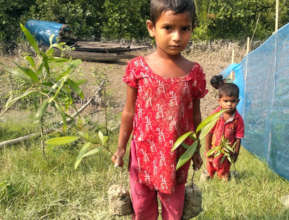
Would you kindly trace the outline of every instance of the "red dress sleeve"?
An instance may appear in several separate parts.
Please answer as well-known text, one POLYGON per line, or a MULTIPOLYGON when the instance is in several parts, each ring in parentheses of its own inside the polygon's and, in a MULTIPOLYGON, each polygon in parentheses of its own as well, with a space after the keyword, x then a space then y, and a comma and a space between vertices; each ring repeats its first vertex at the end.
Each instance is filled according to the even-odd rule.
POLYGON ((123 77, 123 81, 129 86, 135 88, 137 88, 137 84, 136 69, 134 65, 134 59, 130 61, 129 60, 128 66, 127 64, 125 75, 123 77))
POLYGON ((199 99, 204 97, 208 92, 208 90, 206 88, 206 84, 205 75, 202 68, 199 64, 195 64, 197 65, 197 68, 195 72, 195 79, 196 81, 194 82, 195 88, 194 94, 194 98, 199 99))

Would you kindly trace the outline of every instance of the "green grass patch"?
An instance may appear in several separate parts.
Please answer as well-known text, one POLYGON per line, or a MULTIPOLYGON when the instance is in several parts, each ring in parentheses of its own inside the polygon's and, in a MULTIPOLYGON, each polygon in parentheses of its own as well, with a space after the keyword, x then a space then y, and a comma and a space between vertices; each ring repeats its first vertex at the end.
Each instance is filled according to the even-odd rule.
MULTIPOLYGON (((75 171, 73 167, 79 148, 72 145, 52 148, 46 150, 47 161, 43 156, 38 140, 29 141, 29 148, 20 145, 2 149, 0 155, 1 166, 0 171, 0 216, 4 219, 97 219, 131 219, 131 217, 114 217, 110 216, 108 208, 107 191, 110 186, 117 183, 128 184, 128 175, 126 169, 121 170, 113 167, 108 153, 102 152, 85 159, 75 171)), ((240 174, 240 180, 239 184, 233 181, 226 183, 217 179, 203 183, 199 183, 200 170, 195 177, 195 182, 203 191, 203 212, 196 219, 200 220, 217 219, 289 219, 289 210, 282 205, 279 200, 282 196, 289 194, 289 184, 287 180, 281 178, 270 170, 265 164, 246 151, 242 149, 237 165, 237 170, 240 174)), ((113 135, 110 144, 111 148, 115 148, 117 141, 117 135, 113 135)))

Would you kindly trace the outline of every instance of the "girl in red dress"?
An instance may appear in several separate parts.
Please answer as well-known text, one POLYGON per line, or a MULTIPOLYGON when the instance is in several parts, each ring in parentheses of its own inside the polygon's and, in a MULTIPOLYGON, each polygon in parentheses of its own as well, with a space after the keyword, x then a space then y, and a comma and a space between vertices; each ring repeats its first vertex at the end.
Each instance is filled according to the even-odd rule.
MULTIPOLYGON (((158 207, 157 198, 159 198, 162 208, 162 219, 167 220, 181 220, 183 208, 185 187, 190 161, 176 172, 176 162, 183 151, 181 148, 175 152, 171 152, 172 146, 178 137, 188 131, 194 130, 201 121, 200 104, 200 99, 207 94, 205 77, 202 69, 199 64, 189 61, 181 55, 191 37, 193 27, 194 7, 192 0, 151 0, 151 19, 146 22, 149 35, 155 39, 156 45, 156 51, 146 56, 140 56, 133 59, 128 63, 123 80, 127 85, 127 97, 125 106, 123 110, 117 150, 111 159, 118 165, 122 166, 127 144, 130 136, 132 134, 129 169, 130 177, 130 191, 134 212, 133 219, 154 220, 158 218, 158 207)), ((193 157, 193 164, 195 169, 199 169, 202 164, 199 148, 193 157)))

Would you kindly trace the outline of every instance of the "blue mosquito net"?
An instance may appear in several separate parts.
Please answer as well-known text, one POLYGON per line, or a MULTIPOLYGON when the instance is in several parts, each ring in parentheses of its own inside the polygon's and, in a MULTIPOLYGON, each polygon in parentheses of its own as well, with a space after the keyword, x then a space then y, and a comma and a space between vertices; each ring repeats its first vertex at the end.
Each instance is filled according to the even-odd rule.
POLYGON ((37 41, 45 45, 49 45, 50 44, 49 39, 51 35, 54 35, 53 40, 52 38, 52 43, 55 43, 59 34, 60 31, 63 26, 64 25, 56 22, 43 21, 37 20, 28 20, 25 25, 25 26, 29 31, 35 37, 37 41))
POLYGON ((243 117, 245 124, 245 137, 243 141, 243 146, 258 157, 268 163, 269 167, 281 176, 289 180, 289 24, 287 24, 265 41, 262 45, 251 52, 238 64, 232 64, 221 73, 225 78, 233 71, 235 74, 235 80, 233 81, 240 89, 240 101, 237 108, 243 117))

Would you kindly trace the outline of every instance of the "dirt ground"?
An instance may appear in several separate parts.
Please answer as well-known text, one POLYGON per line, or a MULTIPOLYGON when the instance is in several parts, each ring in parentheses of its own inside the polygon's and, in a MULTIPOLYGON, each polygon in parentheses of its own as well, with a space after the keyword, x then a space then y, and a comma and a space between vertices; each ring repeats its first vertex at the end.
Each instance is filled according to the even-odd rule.
MULTIPOLYGON (((232 63, 232 55, 234 52, 234 62, 237 63, 241 61, 244 56, 246 51, 244 46, 240 46, 238 43, 226 42, 212 42, 209 44, 204 42, 204 43, 193 44, 184 51, 184 56, 191 60, 200 64, 203 68, 206 75, 207 85, 209 92, 201 101, 201 107, 202 117, 204 118, 216 107, 217 103, 216 95, 216 91, 209 83, 210 78, 214 75, 218 74, 224 70, 228 65, 232 63)), ((107 74, 110 83, 109 87, 114 98, 117 104, 115 106, 115 113, 121 112, 123 106, 125 101, 126 94, 126 85, 122 81, 122 77, 125 71, 126 64, 128 60, 122 60, 118 63, 107 63, 85 62, 82 63, 83 72, 91 73, 91 71, 100 72, 107 74)), ((135 55, 144 55, 149 53, 153 50, 147 50, 145 51, 141 51, 135 52, 135 55)), ((88 85, 85 89, 88 94, 93 90, 92 85, 88 85)))

